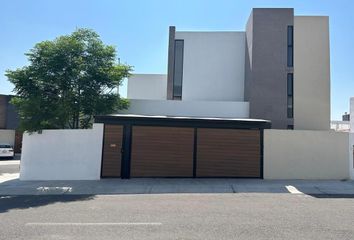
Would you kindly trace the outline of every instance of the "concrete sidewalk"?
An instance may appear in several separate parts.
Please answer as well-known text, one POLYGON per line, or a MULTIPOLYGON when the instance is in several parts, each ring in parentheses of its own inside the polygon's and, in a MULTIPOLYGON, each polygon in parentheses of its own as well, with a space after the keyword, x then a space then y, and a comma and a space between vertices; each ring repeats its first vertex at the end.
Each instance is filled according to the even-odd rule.
POLYGON ((248 179, 183 179, 141 178, 139 179, 130 179, 126 180, 120 179, 104 179, 97 181, 21 181, 18 179, 7 180, 0 183, 0 195, 52 195, 73 194, 71 195, 82 194, 98 195, 107 194, 155 194, 194 193, 198 194, 203 193, 272 193, 289 194, 330 195, 334 194, 341 195, 354 195, 354 181, 331 181, 325 180, 321 181, 295 180, 270 180, 248 179))

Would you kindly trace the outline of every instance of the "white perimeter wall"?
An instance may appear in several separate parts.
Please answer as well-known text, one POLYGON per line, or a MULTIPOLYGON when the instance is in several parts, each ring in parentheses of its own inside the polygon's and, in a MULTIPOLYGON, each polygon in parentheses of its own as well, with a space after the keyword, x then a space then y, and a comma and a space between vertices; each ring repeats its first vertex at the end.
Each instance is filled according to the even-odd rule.
POLYGON ((329 22, 328 17, 316 16, 295 16, 294 21, 294 129, 305 130, 330 130, 330 65, 329 42, 329 22))
POLYGON ((349 153, 350 159, 349 163, 351 179, 353 179, 354 181, 354 159, 353 161, 354 155, 354 133, 352 132, 353 133, 349 133, 349 153))
POLYGON ((244 101, 244 72, 245 50, 245 32, 188 32, 176 31, 175 39, 184 39, 183 75, 182 94, 182 99, 188 101, 194 100, 227 101, 244 101))
POLYGON ((127 96, 128 99, 161 99, 159 100, 167 99, 167 74, 134 74, 128 79, 127 96))
POLYGON ((42 134, 34 133, 32 134, 24 133, 23 138, 23 143, 20 170, 20 180, 93 180, 100 179, 103 130, 103 124, 94 124, 93 129, 81 130, 43 130, 42 134))
POLYGON ((15 130, 0 130, 0 144, 3 143, 10 144, 10 145, 14 146, 15 142, 15 130))
POLYGON ((354 181, 354 162, 353 158, 354 152, 354 97, 353 97, 351 98, 350 99, 350 121, 349 146, 350 164, 350 169, 351 179, 353 179, 354 181))
POLYGON ((275 130, 272 129, 268 130, 264 130, 264 179, 349 179, 349 153, 348 149, 349 141, 349 134, 329 131, 275 130))
POLYGON ((151 115, 172 116, 195 117, 215 117, 238 118, 249 118, 249 102, 206 101, 192 101, 160 100, 148 100, 130 99, 130 106, 128 110, 120 111, 120 113, 133 114, 151 115))

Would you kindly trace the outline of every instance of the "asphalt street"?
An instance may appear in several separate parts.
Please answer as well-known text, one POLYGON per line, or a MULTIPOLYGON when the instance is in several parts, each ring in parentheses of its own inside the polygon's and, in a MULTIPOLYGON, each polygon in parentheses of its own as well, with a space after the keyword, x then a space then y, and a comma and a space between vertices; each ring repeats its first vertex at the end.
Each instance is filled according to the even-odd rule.
POLYGON ((223 239, 353 239, 354 233, 354 201, 352 196, 316 196, 278 193, 224 194, 151 194, 129 195, 101 195, 97 196, 83 195, 31 196, 2 196, 0 200, 0 218, 1 226, 0 239, 86 239, 223 239))

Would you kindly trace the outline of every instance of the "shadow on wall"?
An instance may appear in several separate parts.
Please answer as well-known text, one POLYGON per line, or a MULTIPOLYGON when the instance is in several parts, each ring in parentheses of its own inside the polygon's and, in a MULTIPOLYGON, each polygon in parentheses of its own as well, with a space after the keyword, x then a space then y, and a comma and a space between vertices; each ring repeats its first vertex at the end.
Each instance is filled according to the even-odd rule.
POLYGON ((9 210, 24 209, 39 207, 51 204, 59 203, 63 203, 77 201, 85 201, 94 199, 94 195, 23 195, 19 196, 0 196, 0 214, 9 211, 9 210))

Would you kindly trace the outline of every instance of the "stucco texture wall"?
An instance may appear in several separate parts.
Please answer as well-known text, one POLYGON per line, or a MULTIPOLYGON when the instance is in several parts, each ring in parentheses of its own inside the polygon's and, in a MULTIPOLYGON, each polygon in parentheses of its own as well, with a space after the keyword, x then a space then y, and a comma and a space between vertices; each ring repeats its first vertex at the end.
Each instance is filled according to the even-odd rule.
POLYGON ((15 130, 7 130, 3 129, 5 130, 0 129, 0 144, 2 143, 9 144, 13 146, 14 146, 15 142, 15 130))
POLYGON ((167 100, 167 74, 134 74, 128 79, 127 96, 128 99, 150 99, 167 100))
POLYGON ((271 129, 269 130, 264 130, 264 179, 349 179, 349 150, 348 152, 349 138, 348 133, 340 133, 332 131, 278 130, 271 129))
POLYGON ((294 19, 294 129, 303 130, 330 130, 330 64, 329 41, 329 21, 328 17, 316 16, 312 17, 304 16, 296 16, 294 19))
POLYGON ((94 124, 93 129, 81 130, 43 130, 42 134, 35 133, 31 134, 25 133, 23 137, 23 143, 20 170, 20 180, 96 180, 100 178, 103 132, 103 124, 94 124))
POLYGON ((244 101, 244 80, 245 32, 190 32, 176 31, 175 39, 184 39, 183 75, 182 92, 182 100, 193 101, 244 101))
POLYGON ((170 116, 193 117, 214 117, 237 118, 249 118, 249 106, 248 102, 217 101, 191 101, 159 100, 145 100, 131 99, 129 109, 121 111, 121 113, 132 114, 153 115, 170 116))

